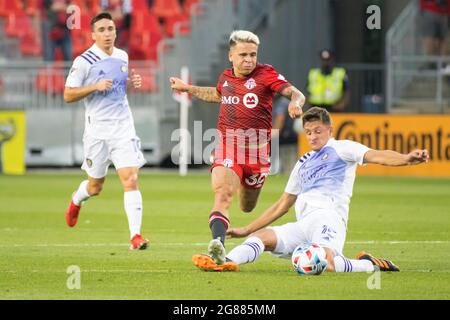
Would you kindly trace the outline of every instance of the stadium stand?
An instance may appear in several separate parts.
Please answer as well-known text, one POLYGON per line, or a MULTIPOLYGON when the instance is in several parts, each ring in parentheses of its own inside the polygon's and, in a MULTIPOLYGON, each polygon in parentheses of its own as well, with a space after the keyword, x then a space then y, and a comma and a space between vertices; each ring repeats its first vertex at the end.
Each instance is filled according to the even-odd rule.
MULTIPOLYGON (((361 9, 364 4, 354 6, 345 1, 322 0, 312 1, 284 0, 188 0, 181 1, 131 0, 132 8, 128 34, 121 30, 118 38, 126 44, 124 48, 118 40, 117 46, 127 50, 130 57, 130 68, 143 76, 143 87, 138 91, 132 90, 128 96, 137 120, 136 126, 140 133, 145 156, 150 164, 160 163, 165 156, 170 153, 175 142, 170 141, 170 135, 179 125, 179 107, 167 82, 168 77, 178 75, 183 66, 189 66, 191 82, 200 85, 213 85, 224 68, 229 67, 227 42, 230 31, 237 28, 255 31, 260 37, 263 47, 259 54, 261 62, 272 64, 302 90, 308 68, 314 65, 318 50, 333 45, 333 35, 329 31, 332 26, 338 26, 336 36, 342 35, 337 42, 351 82, 352 98, 350 112, 373 112, 366 105, 376 111, 398 112, 448 112, 450 76, 438 71, 450 65, 450 57, 424 56, 416 50, 421 48, 417 0, 402 0, 385 4, 384 12, 391 12, 381 31, 387 37, 385 61, 366 62, 361 59, 347 58, 350 54, 357 55, 363 46, 362 37, 351 38, 347 36, 349 17, 366 11, 361 9), (417 68, 424 61, 432 61, 436 67, 424 71, 417 68), (337 15, 332 4, 337 5, 341 15, 337 15), (314 18, 319 12, 324 19, 314 18), (288 19, 291 23, 280 23, 288 19), (385 31, 393 29, 387 36, 385 31)), ((27 163, 31 165, 54 164, 72 165, 81 162, 81 152, 76 142, 82 134, 83 108, 74 108, 63 102, 64 79, 73 61, 63 61, 60 49, 56 52, 56 63, 44 63, 42 39, 43 0, 0 0, 0 75, 4 87, 0 96, 0 109, 25 109, 30 120, 28 149, 42 149, 42 153, 28 155, 27 163), (44 135, 38 119, 45 122, 45 127, 59 126, 73 129, 65 136, 44 135), (58 112, 58 119, 52 124, 53 115, 58 112)), ((72 53, 73 59, 91 45, 90 18, 101 10, 102 0, 72 0, 71 4, 81 7, 81 28, 71 30, 72 53)), ((216 122, 216 109, 194 99, 195 108, 190 108, 189 118, 196 121, 201 120, 205 127, 214 127, 216 122)))
MULTIPOLYGON (((165 37, 171 38, 175 36, 175 25, 179 22, 183 26, 179 28, 179 33, 185 35, 190 33, 191 7, 200 0, 188 0, 181 2, 177 0, 171 0, 153 1, 150 8, 146 0, 132 0, 132 6, 131 25, 129 33, 122 31, 119 37, 129 39, 128 42, 130 59, 158 61, 157 50, 159 42, 165 37)), ((0 17, 3 22, 3 30, 6 37, 18 39, 20 52, 23 57, 40 57, 43 51, 40 37, 42 30, 40 30, 40 22, 46 18, 43 14, 43 0, 0 0, 0 17)), ((80 28, 71 29, 71 38, 74 58, 92 44, 90 32, 90 20, 92 16, 101 11, 101 0, 74 0, 69 3, 80 8, 80 28)), ((61 60, 61 54, 57 51, 55 60, 61 60)))
POLYGON ((40 69, 37 75, 36 80, 36 87, 40 92, 45 93, 49 93, 53 95, 62 94, 64 90, 65 80, 65 76, 63 70, 59 67, 56 66, 48 68, 46 67, 40 69))
POLYGON ((155 15, 159 18, 163 19, 179 15, 181 14, 181 8, 180 4, 178 0, 153 0, 152 10, 155 15))

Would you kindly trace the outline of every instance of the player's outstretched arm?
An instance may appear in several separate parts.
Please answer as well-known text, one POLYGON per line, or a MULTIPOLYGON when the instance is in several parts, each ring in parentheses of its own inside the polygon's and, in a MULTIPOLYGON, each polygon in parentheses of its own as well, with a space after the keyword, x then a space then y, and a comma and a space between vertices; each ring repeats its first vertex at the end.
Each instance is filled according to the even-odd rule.
POLYGON ((303 114, 302 109, 303 105, 304 106, 306 99, 302 92, 293 86, 289 86, 289 87, 283 89, 280 93, 287 98, 291 100, 291 101, 288 107, 288 112, 291 118, 297 118, 299 117, 303 114))
POLYGON ((217 91, 215 87, 203 87, 195 86, 187 84, 180 79, 175 77, 170 77, 171 88, 174 90, 180 92, 187 92, 198 98, 207 102, 211 102, 220 103, 221 101, 221 95, 217 91))
POLYGON ((402 154, 395 151, 389 150, 371 150, 367 151, 364 157, 364 163, 373 163, 388 166, 399 166, 414 165, 429 161, 429 154, 427 150, 416 149, 411 152, 407 154, 402 154))
POLYGON ((288 212, 290 208, 294 205, 297 198, 297 196, 285 192, 281 196, 277 201, 260 216, 248 225, 246 227, 238 228, 229 228, 226 233, 227 237, 232 238, 246 237, 247 236, 269 225, 281 217, 288 212))
POLYGON ((64 94, 64 101, 67 103, 75 102, 80 100, 86 97, 90 94, 97 91, 103 92, 109 90, 112 86, 113 82, 109 79, 105 79, 95 84, 93 84, 83 87, 71 88, 73 87, 65 87, 64 94))

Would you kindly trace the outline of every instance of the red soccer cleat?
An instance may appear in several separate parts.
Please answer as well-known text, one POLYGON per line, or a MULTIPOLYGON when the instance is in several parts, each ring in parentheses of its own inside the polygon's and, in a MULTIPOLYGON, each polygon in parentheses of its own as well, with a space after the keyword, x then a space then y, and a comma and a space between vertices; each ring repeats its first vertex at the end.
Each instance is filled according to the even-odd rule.
POLYGON ((70 204, 65 213, 66 221, 66 222, 69 227, 73 227, 76 225, 81 207, 81 205, 78 206, 73 203, 73 200, 71 200, 70 204))
POLYGON ((147 247, 149 243, 149 240, 143 238, 140 234, 137 234, 131 239, 130 244, 130 249, 135 250, 145 250, 147 247))

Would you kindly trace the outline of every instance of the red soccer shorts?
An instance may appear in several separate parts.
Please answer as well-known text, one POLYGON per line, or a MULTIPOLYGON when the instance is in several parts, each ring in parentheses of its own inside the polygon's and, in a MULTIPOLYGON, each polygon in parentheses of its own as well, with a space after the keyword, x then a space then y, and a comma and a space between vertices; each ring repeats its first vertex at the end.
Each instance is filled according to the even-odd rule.
POLYGON ((270 168, 269 149, 269 143, 260 148, 245 148, 234 145, 227 148, 224 143, 219 143, 214 152, 214 162, 213 160, 211 171, 216 167, 226 167, 232 169, 239 177, 242 185, 246 188, 253 189, 259 189, 263 186, 267 176, 269 175, 270 168))

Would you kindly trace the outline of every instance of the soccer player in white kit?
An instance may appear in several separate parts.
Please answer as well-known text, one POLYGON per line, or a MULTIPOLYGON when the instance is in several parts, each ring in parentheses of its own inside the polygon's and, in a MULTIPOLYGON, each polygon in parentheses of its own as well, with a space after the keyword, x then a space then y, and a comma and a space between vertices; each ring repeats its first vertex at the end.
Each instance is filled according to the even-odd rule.
POLYGON ((372 163, 390 166, 400 166, 418 164, 429 160, 428 150, 415 150, 406 155, 388 150, 374 150, 354 141, 346 140, 335 140, 332 136, 333 130, 329 113, 324 108, 314 107, 304 113, 302 120, 305 134, 312 151, 307 153, 300 158, 292 171, 284 192, 277 202, 268 209, 258 218, 245 227, 228 229, 227 237, 245 237, 251 235, 243 243, 230 251, 224 264, 218 265, 207 255, 198 256, 196 266, 205 271, 238 271, 240 264, 253 262, 266 250, 279 257, 290 258, 295 248, 299 245, 307 243, 315 243, 325 248, 328 265, 326 271, 337 272, 372 272, 376 270, 385 271, 399 271, 398 267, 388 260, 373 257, 370 253, 360 252, 355 259, 348 259, 342 254, 346 235, 349 205, 354 183, 357 164, 362 165, 372 163), (267 227, 289 211, 294 205, 297 221, 285 224, 281 226, 267 227))
POLYGON ((146 163, 140 148, 140 140, 137 136, 134 126, 134 122, 127 98, 126 93, 128 87, 140 88, 141 84, 141 76, 132 72, 129 76, 128 67, 128 54, 124 51, 114 47, 116 36, 116 29, 110 13, 100 13, 91 20, 92 37, 95 42, 89 49, 75 59, 66 81, 64 96, 64 100, 69 103, 84 99, 85 109, 85 129, 83 138, 84 158, 82 169, 86 171, 88 178, 80 184, 78 190, 73 193, 71 201, 66 213, 66 223, 71 227, 76 225, 82 202, 101 193, 109 165, 113 162, 124 190, 124 205, 129 224, 131 249, 146 249, 149 241, 141 236, 142 212, 143 208, 142 197, 137 185, 139 168, 146 163))

